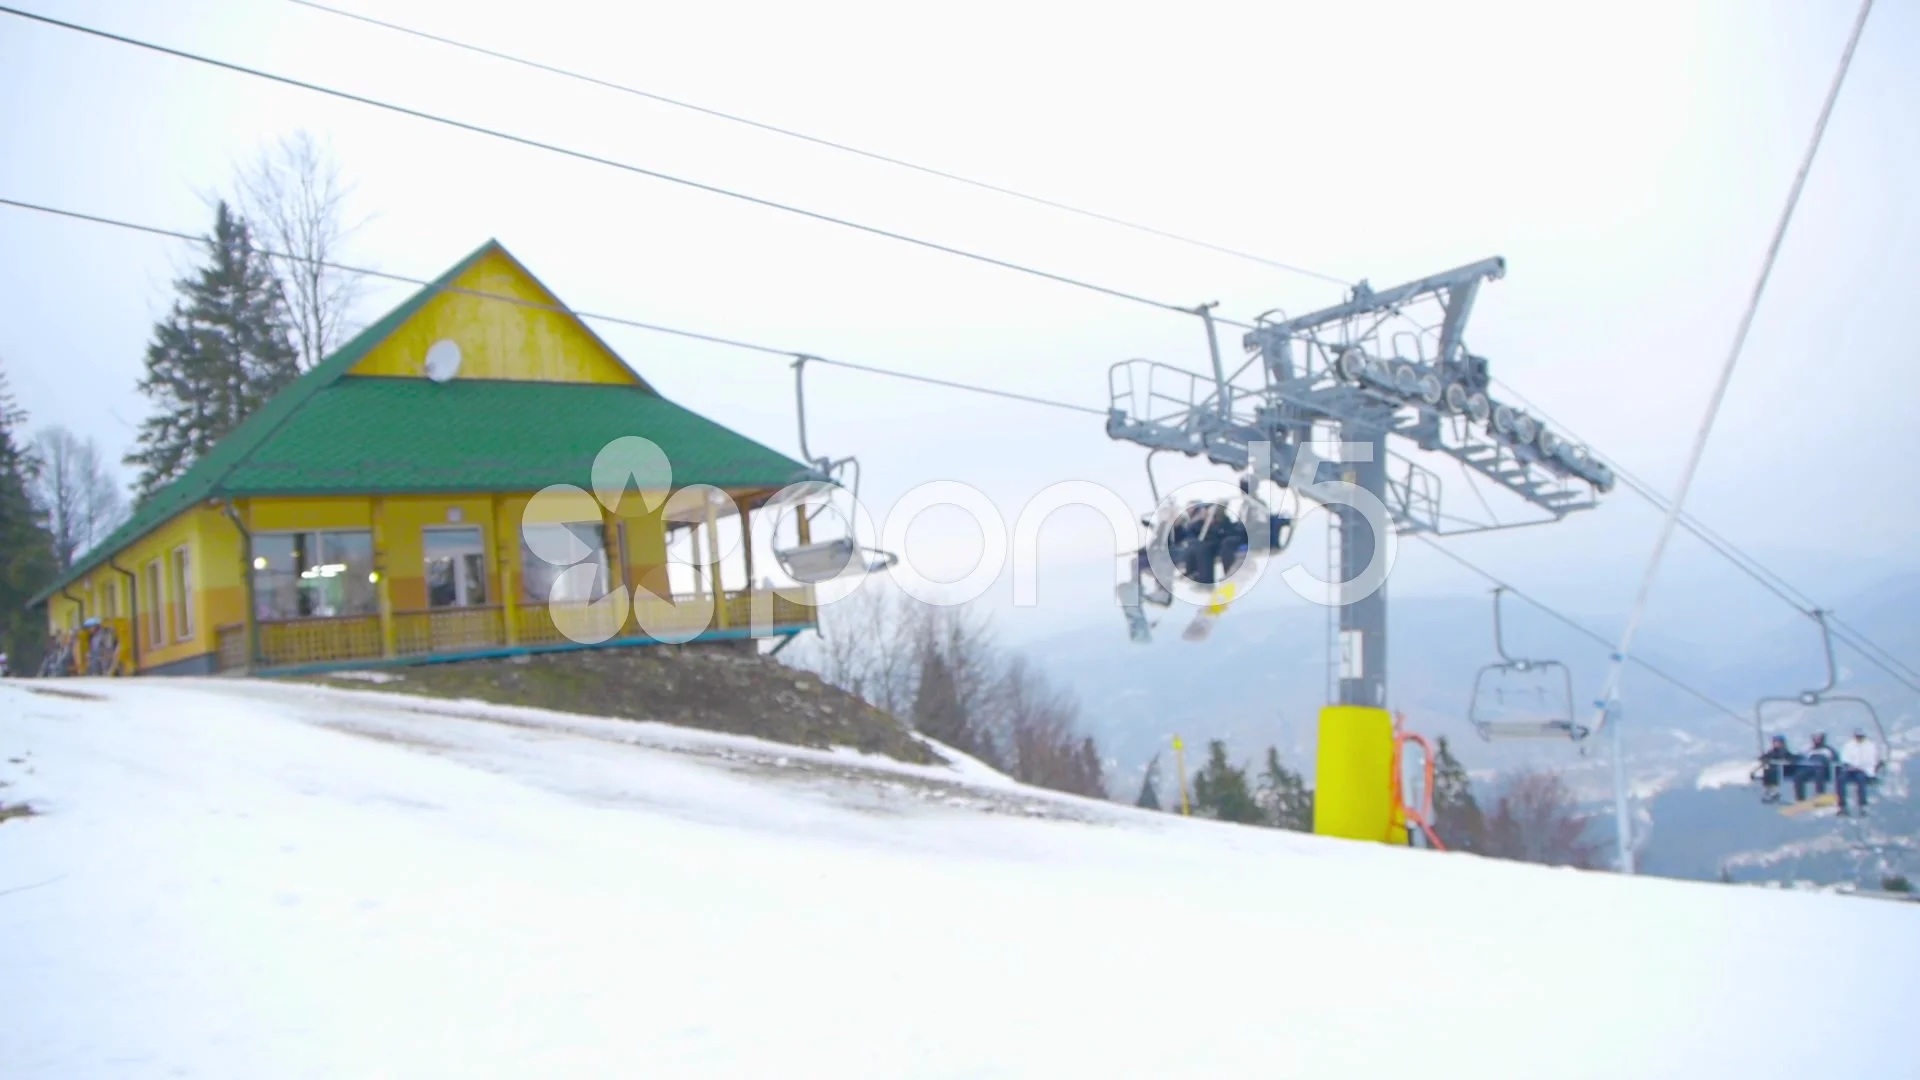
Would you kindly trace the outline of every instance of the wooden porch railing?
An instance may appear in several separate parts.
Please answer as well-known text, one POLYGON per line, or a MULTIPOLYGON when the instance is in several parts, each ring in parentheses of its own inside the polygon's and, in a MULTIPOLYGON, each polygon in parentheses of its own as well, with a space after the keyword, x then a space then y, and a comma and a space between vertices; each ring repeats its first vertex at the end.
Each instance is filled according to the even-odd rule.
MULTIPOLYGON (((673 602, 643 596, 619 625, 610 625, 612 606, 571 605, 556 612, 545 604, 525 604, 513 610, 513 635, 509 636, 507 610, 498 606, 396 612, 392 615, 394 656, 400 658, 465 653, 514 645, 536 646, 658 635, 684 636, 723 629, 751 631, 755 597, 744 590, 726 594, 720 606, 696 601, 690 596, 676 596, 673 602)), ((257 628, 260 668, 275 668, 384 659, 380 621, 377 614, 259 621, 257 628)), ((763 592, 760 602, 772 614, 768 629, 784 630, 817 625, 811 590, 802 602, 763 592)), ((235 623, 216 628, 218 665, 222 671, 248 668, 246 627, 235 623)))
POLYGON ((503 610, 496 606, 451 608, 397 613, 393 614, 395 654, 399 656, 409 656, 461 652, 500 647, 505 643, 503 610))

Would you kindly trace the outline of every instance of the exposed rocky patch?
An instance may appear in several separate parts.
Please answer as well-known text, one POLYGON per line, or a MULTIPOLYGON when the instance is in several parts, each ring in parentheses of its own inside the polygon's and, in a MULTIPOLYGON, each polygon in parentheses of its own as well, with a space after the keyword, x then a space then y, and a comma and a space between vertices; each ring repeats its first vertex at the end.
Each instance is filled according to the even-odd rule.
POLYGON ((369 680, 364 672, 343 672, 311 680, 336 687, 356 686, 443 698, 470 698, 493 703, 672 724, 822 749, 842 746, 918 764, 939 764, 943 761, 894 717, 804 672, 766 657, 725 647, 695 645, 595 649, 423 665, 383 671, 379 680, 369 680))

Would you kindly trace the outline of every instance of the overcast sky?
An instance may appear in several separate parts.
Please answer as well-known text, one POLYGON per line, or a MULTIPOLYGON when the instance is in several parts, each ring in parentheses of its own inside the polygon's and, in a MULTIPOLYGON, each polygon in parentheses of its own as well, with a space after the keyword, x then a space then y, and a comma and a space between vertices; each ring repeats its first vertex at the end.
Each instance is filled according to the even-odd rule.
MULTIPOLYGON (((1852 2, 1539 4, 1198 3, 1123 15, 1115 4, 780 5, 337 1, 356 10, 1222 243, 1379 287, 1498 253, 1510 272, 1480 294, 1469 337, 1496 372, 1611 458, 1667 489, 1674 483, 1846 35, 1852 2)), ((186 230, 208 228, 207 202, 266 141, 302 127, 327 140, 356 187, 354 260, 425 278, 496 236, 572 306, 1105 407, 1107 366, 1135 356, 1202 367, 1205 337, 1192 319, 687 189, 0 15, 0 195, 186 230)), ((1909 310, 1920 257, 1920 2, 1881 0, 1872 17, 1690 504, 1701 517, 1823 599, 1907 567, 1920 513, 1906 486, 1919 384, 1909 310)), ((1340 288, 374 29, 276 0, 40 0, 36 10, 1189 305, 1216 300, 1234 318, 1337 302, 1340 288)), ((0 208, 0 361, 36 425, 63 424, 122 453, 146 408, 135 387, 148 334, 196 251, 188 245, 0 208)), ((1145 508, 1142 450, 1106 439, 1101 419, 827 369, 809 375, 814 452, 860 455, 876 513, 914 483, 953 478, 982 488, 1012 517, 1026 497, 1059 479, 1095 479, 1145 508)), ((1549 599, 1595 615, 1623 611, 1658 518, 1624 490, 1598 510, 1549 528, 1460 542, 1457 549, 1549 599)), ((780 449, 796 453, 791 378, 782 360, 602 325, 611 344, 667 395, 780 449)), ((1088 514, 1061 518, 1062 602, 1012 621, 1019 634, 1110 611, 1100 525, 1088 514)), ((1681 546, 1666 602, 1739 611, 1766 599, 1681 546)), ((1406 544, 1393 587, 1405 593, 1478 591, 1482 583, 1406 544)), ((938 510, 919 518, 911 539, 957 560, 978 538, 938 510)), ((362 321, 404 297, 390 286, 368 292, 362 321)), ((1317 526, 1300 548, 1316 568, 1317 526)))

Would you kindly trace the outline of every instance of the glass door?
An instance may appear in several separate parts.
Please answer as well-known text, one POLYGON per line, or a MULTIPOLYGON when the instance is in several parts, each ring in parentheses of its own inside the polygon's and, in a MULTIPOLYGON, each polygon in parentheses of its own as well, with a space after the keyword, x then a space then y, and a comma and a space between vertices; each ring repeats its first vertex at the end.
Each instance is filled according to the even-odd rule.
POLYGON ((427 593, 429 608, 484 606, 487 602, 487 578, 484 545, 479 527, 435 528, 425 530, 423 540, 427 593))

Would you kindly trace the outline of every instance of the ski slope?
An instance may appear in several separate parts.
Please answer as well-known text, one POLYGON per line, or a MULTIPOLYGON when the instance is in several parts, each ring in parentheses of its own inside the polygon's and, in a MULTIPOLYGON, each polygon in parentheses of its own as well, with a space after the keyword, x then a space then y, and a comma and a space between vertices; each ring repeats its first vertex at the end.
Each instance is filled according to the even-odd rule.
POLYGON ((41 814, 0 824, 0 1074, 9 1077, 1133 1077, 1137 1076, 1804 1077, 1833 1063, 1779 1049, 1782 1017, 1806 1040, 1903 1030, 1920 995, 1920 906, 1556 870, 1199 822, 1028 790, 973 764, 929 768, 643 724, 364 691, 230 680, 0 682, 0 802, 30 801, 41 814))

